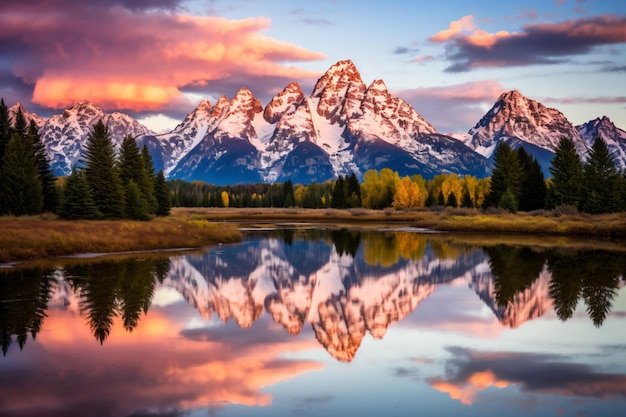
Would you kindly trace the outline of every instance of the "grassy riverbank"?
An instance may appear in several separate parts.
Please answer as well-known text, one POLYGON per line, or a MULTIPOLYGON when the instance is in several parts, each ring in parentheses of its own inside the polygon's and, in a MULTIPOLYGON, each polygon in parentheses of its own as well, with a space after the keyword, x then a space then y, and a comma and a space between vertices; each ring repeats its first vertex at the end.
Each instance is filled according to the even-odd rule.
POLYGON ((408 211, 388 209, 383 211, 360 209, 343 210, 327 209, 190 209, 178 209, 179 214, 184 212, 188 216, 194 216, 215 222, 249 223, 298 222, 371 225, 392 224, 453 232, 491 234, 525 234, 579 237, 626 238, 626 213, 621 213, 602 215, 591 215, 582 213, 558 215, 551 212, 525 213, 512 214, 503 212, 486 213, 473 209, 448 209, 440 211, 408 211))
POLYGON ((403 227, 407 226, 462 233, 468 236, 481 234, 481 239, 499 239, 515 235, 532 236, 535 242, 542 240, 540 236, 552 236, 545 240, 555 242, 554 237, 569 237, 593 240, 601 246, 604 239, 626 239, 626 213, 596 216, 581 214, 556 215, 550 212, 529 214, 523 213, 514 214, 504 213, 485 214, 476 210, 410 211, 389 210, 381 211, 362 209, 345 210, 323 209, 218 209, 181 208, 173 210, 171 217, 142 222, 124 220, 116 221, 64 221, 49 217, 0 217, 0 263, 64 256, 82 253, 106 253, 181 248, 195 248, 218 243, 229 243, 239 241, 243 235, 236 228, 236 224, 261 225, 281 223, 300 223, 331 224, 337 226, 381 227, 386 226, 403 227))
POLYGON ((48 218, 34 217, 0 217, 0 263, 19 261, 86 253, 106 253, 181 248, 193 248, 220 243, 229 243, 241 240, 242 234, 233 226, 218 225, 180 211, 167 218, 159 218, 146 222, 122 220, 118 221, 65 221, 48 218))

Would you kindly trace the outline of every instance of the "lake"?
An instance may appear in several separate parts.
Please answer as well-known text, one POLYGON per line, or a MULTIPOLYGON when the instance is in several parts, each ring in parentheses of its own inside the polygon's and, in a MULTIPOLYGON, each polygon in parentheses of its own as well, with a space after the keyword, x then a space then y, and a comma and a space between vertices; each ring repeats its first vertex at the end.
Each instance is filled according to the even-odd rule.
POLYGON ((0 338, 4 355, 0 357, 0 416, 364 416, 623 416, 626 408, 626 252, 526 244, 497 243, 489 240, 468 242, 448 234, 424 233, 416 229, 365 230, 301 226, 248 230, 242 243, 213 247, 201 252, 138 254, 112 258, 58 260, 56 265, 0 270, 0 338))

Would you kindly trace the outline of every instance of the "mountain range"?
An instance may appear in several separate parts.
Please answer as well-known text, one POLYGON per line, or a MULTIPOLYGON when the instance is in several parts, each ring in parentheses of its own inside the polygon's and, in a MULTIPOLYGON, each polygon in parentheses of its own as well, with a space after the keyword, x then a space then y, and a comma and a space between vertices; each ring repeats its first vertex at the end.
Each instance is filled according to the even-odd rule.
POLYGON ((515 90, 503 93, 488 112, 466 134, 448 135, 440 133, 405 101, 391 95, 381 79, 366 85, 352 62, 347 60, 336 63, 318 80, 311 94, 307 97, 298 83, 292 81, 264 107, 248 88, 241 88, 231 100, 222 95, 214 105, 204 99, 172 132, 157 134, 129 116, 121 113, 107 114, 91 102, 84 101, 46 120, 27 111, 19 104, 10 108, 10 117, 14 118, 18 108, 38 125, 55 175, 68 175, 79 160, 90 129, 100 118, 108 126, 114 145, 119 146, 126 135, 135 136, 140 145, 146 144, 153 157, 156 170, 163 169, 168 179, 199 180, 219 185, 239 183, 290 181, 296 183, 320 182, 353 172, 360 177, 369 169, 392 168, 402 176, 420 174, 426 178, 442 173, 472 174, 480 178, 489 175, 495 148, 503 141, 515 148, 523 147, 539 161, 546 174, 555 149, 561 137, 571 138, 583 160, 596 137, 600 136, 606 141, 619 170, 626 170, 626 132, 618 128, 605 116, 575 127, 561 112, 526 97, 515 90))

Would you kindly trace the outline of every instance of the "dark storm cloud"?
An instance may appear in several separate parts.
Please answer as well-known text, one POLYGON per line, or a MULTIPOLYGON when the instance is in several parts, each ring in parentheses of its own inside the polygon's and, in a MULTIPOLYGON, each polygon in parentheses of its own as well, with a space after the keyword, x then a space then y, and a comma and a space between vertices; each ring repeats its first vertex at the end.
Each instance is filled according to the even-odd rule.
POLYGON ((524 26, 522 31, 517 33, 501 32, 492 34, 477 28, 471 16, 467 16, 458 21, 451 23, 450 28, 442 31, 431 37, 429 41, 446 44, 446 58, 451 64, 445 71, 450 72, 463 72, 478 68, 521 66, 537 64, 554 64, 570 61, 572 56, 589 54, 596 47, 626 42, 626 16, 600 15, 591 17, 554 23, 529 24, 524 26))

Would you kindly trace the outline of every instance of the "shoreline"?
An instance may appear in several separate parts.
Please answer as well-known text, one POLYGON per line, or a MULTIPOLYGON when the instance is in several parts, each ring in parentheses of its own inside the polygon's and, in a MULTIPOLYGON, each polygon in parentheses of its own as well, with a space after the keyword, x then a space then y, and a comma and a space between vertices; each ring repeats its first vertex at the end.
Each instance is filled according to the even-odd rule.
POLYGON ((0 217, 0 267, 10 268, 14 265, 61 258, 78 257, 82 254, 99 254, 109 256, 160 251, 195 250, 205 246, 240 242, 244 234, 262 227, 304 226, 308 225, 369 230, 379 229, 400 232, 404 227, 415 233, 437 234, 442 239, 486 245, 503 243, 550 247, 593 248, 626 251, 626 213, 601 215, 575 214, 556 216, 547 213, 487 214, 477 210, 449 209, 440 211, 376 210, 358 209, 241 208, 174 208, 171 216, 144 222, 120 220, 80 221, 63 221, 51 216, 16 217, 0 217))

